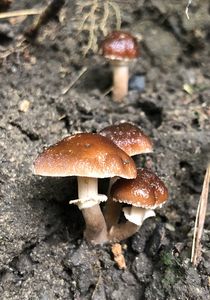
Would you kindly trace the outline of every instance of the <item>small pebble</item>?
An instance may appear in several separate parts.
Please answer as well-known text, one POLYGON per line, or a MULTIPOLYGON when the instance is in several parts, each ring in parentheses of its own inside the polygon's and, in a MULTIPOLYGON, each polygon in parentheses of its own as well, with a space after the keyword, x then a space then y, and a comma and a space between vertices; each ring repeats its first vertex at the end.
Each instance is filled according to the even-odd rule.
POLYGON ((145 88, 145 76, 143 75, 134 75, 130 78, 129 83, 129 90, 135 90, 141 92, 143 92, 145 88))
POLYGON ((168 223, 166 223, 165 226, 165 228, 172 232, 175 232, 175 228, 172 224, 168 223))
POLYGON ((20 102, 18 110, 21 112, 22 112, 26 113, 28 110, 30 106, 30 102, 29 101, 25 99, 26 100, 23 100, 20 102))

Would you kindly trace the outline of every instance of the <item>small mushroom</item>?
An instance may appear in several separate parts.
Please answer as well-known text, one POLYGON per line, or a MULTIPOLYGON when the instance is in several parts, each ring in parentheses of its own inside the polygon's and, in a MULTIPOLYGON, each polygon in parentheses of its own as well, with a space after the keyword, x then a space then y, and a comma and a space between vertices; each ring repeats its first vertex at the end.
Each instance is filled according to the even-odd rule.
POLYGON ((153 144, 150 138, 137 126, 132 123, 128 122, 121 122, 121 123, 113 125, 108 126, 102 129, 99 133, 99 134, 104 136, 108 138, 113 142, 120 148, 130 156, 132 156, 144 153, 151 153, 153 150, 153 144))
POLYGON ((100 47, 100 51, 105 58, 109 60, 113 68, 113 91, 112 89, 113 96, 113 100, 117 102, 121 102, 123 98, 127 95, 128 91, 129 71, 129 62, 139 57, 139 47, 136 38, 129 33, 121 31, 114 31, 107 36, 103 41, 100 47))
MULTIPOLYGON (((153 151, 153 144, 150 138, 137 126, 131 123, 127 122, 123 122, 118 124, 108 126, 102 129, 99 133, 104 136, 108 138, 116 144, 120 148, 130 156, 138 155, 145 153, 149 153, 153 151)), ((112 226, 117 223, 120 215, 121 209, 121 203, 112 201, 111 197, 109 197, 105 205, 104 210, 104 214, 108 229, 112 226)), ((111 178, 109 187, 108 196, 112 185, 118 178, 111 178)))
POLYGON ((137 174, 136 168, 133 160, 125 153, 107 138, 93 133, 80 133, 65 138, 56 144, 51 146, 43 151, 37 158, 35 161, 33 170, 35 175, 50 176, 77 176, 78 186, 78 199, 76 200, 70 201, 70 203, 75 203, 82 212, 86 225, 86 229, 84 233, 85 238, 90 242, 94 244, 99 244, 107 241, 107 230, 105 221, 99 205, 100 201, 106 201, 107 197, 104 195, 98 195, 98 178, 103 178, 117 176, 125 178, 135 178, 137 174))
POLYGON ((124 215, 127 220, 126 223, 117 224, 111 227, 109 233, 109 237, 110 241, 115 241, 115 242, 123 240, 131 236, 138 231, 140 227, 145 219, 155 215, 153 210, 158 207, 160 207, 167 201, 168 197, 168 191, 161 179, 151 171, 147 169, 138 169, 138 174, 136 178, 130 180, 120 179, 116 182, 114 184, 111 189, 111 196, 113 200, 122 203, 129 204, 132 206, 123 208, 124 215))

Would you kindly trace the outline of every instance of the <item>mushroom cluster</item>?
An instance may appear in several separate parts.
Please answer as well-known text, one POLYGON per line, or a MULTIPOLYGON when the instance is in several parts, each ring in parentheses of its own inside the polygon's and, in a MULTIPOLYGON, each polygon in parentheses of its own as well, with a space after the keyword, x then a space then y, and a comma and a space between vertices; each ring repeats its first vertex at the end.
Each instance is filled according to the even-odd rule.
POLYGON ((140 227, 143 221, 147 218, 155 215, 153 209, 163 204, 168 199, 168 194, 167 189, 164 184, 152 171, 145 169, 137 169, 135 164, 131 156, 138 154, 151 152, 153 147, 150 138, 143 133, 143 131, 133 124, 125 122, 117 125, 108 126, 98 133, 81 133, 72 135, 45 149, 36 159, 33 165, 33 172, 35 175, 48 176, 76 176, 78 184, 78 199, 70 201, 70 204, 76 204, 81 211, 85 221, 86 227, 84 232, 84 236, 89 243, 96 244, 101 244, 111 241, 120 241, 133 235, 140 227), (111 178, 109 189, 107 195, 102 195, 98 193, 98 178, 111 178), (127 221, 124 223, 119 223, 119 217, 122 210, 127 221), (99 203, 107 201, 103 213, 99 203), (130 206, 121 208, 123 203, 130 206))

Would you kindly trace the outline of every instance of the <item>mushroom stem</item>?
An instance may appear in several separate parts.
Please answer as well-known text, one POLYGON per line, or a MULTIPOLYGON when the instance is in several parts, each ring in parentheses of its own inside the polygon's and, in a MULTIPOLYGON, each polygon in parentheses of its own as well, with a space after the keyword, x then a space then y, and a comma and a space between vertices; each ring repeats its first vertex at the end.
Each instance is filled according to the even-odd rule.
POLYGON ((78 205, 78 206, 82 213, 86 224, 86 228, 84 234, 86 240, 94 244, 101 244, 107 242, 107 229, 105 221, 98 202, 98 179, 96 178, 82 177, 78 177, 78 195, 80 200, 89 198, 88 203, 87 200, 85 205, 82 201, 78 205))
POLYGON ((140 226, 133 223, 129 221, 128 221, 125 223, 118 224, 116 225, 111 227, 110 231, 109 232, 109 241, 112 242, 119 242, 128 238, 134 234, 139 230, 140 226))
POLYGON ((128 87, 129 73, 129 69, 127 64, 123 64, 118 62, 114 62, 112 63, 113 71, 113 87, 112 94, 113 100, 117 102, 121 102, 128 92, 128 87))
POLYGON ((107 237, 107 230, 105 221, 99 205, 100 204, 97 204, 93 206, 92 207, 83 209, 81 210, 86 224, 86 228, 84 232, 84 237, 85 237, 87 241, 91 242, 93 244, 102 244, 106 242, 107 242, 108 238, 107 237))
POLYGON ((78 186, 78 195, 79 199, 85 199, 89 198, 93 200, 94 200, 94 196, 97 196, 98 194, 98 180, 97 178, 93 178, 87 177, 78 176, 77 178, 78 186))
POLYGON ((112 185, 116 182, 119 177, 117 176, 115 176, 110 179, 108 191, 108 199, 104 207, 104 216, 108 230, 114 225, 118 223, 121 211, 122 205, 122 204, 118 202, 114 202, 110 196, 110 192, 112 185))
POLYGON ((121 211, 122 205, 122 204, 118 202, 114 202, 111 197, 109 197, 105 206, 104 211, 104 217, 106 221, 108 231, 112 226, 113 226, 118 223, 121 211))
POLYGON ((127 207, 123 208, 123 210, 125 217, 128 221, 126 223, 118 224, 114 226, 112 226, 109 232, 109 240, 112 241, 120 241, 128 238, 137 232, 141 226, 144 220, 150 217, 151 217, 155 216, 155 212, 153 210, 144 208, 131 206, 132 207, 127 207))

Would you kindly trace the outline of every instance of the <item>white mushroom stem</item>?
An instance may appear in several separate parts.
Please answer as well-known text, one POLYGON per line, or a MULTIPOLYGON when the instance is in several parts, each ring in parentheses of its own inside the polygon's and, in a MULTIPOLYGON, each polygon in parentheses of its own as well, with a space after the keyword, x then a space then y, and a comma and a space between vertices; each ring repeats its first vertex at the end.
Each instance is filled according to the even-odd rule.
POLYGON ((79 209, 87 208, 92 206, 96 204, 98 204, 98 180, 97 178, 83 177, 78 176, 77 178, 78 186, 78 197, 80 201, 79 201, 77 205, 78 205, 79 209), (84 198, 84 202, 83 200, 84 198))
POLYGON ((77 177, 78 183, 78 192, 79 200, 77 204, 83 215, 86 224, 86 228, 84 233, 84 237, 90 242, 94 244, 101 244, 107 241, 107 229, 104 217, 102 213, 99 205, 100 201, 104 201, 108 198, 104 195, 98 195, 98 178, 81 177, 77 177))
POLYGON ((135 207, 131 206, 133 207, 127 207, 123 208, 123 211, 125 216, 128 221, 126 223, 118 224, 112 227, 109 232, 109 240, 115 242, 123 240, 128 238, 137 232, 141 226, 144 220, 150 217, 151 217, 155 216, 155 212, 153 210, 135 207))
POLYGON ((109 235, 108 235, 110 243, 111 242, 119 242, 128 238, 133 235, 139 230, 140 226, 137 225, 128 221, 125 223, 118 224, 110 228, 109 235))
POLYGON ((129 69, 128 64, 119 62, 114 62, 112 63, 113 73, 113 83, 112 96, 113 100, 117 102, 121 102, 126 95, 128 94, 128 89, 129 73, 129 69))

